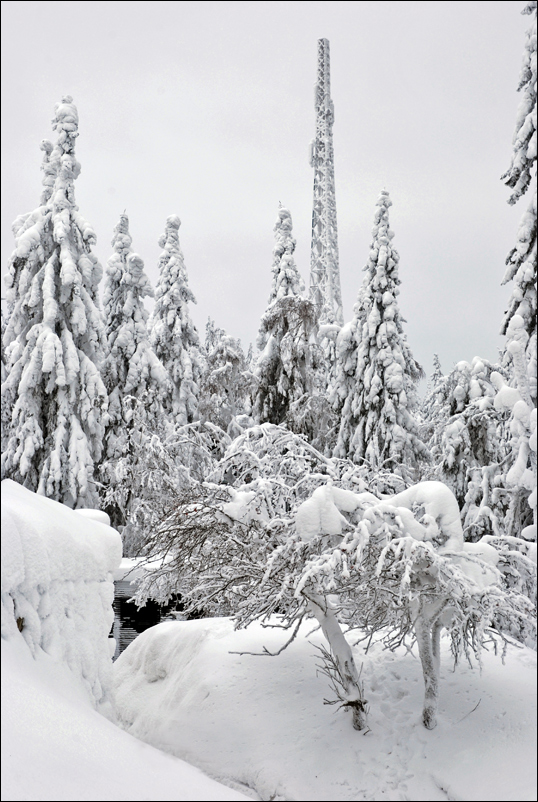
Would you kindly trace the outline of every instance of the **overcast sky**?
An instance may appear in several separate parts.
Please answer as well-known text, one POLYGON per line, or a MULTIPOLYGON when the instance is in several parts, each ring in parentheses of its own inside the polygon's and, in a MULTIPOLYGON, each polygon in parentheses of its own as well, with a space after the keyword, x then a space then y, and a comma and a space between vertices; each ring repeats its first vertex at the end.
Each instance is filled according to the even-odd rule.
POLYGON ((435 351, 446 373, 455 362, 478 355, 495 361, 503 341, 498 332, 511 287, 501 287, 506 254, 512 247, 527 198, 512 208, 506 202, 509 192, 499 178, 508 167, 519 96, 516 91, 529 16, 521 16, 525 1, 509 2, 224 2, 17 2, 2 0, 2 274, 14 245, 10 225, 17 215, 36 208, 41 193, 40 140, 54 137, 50 123, 56 101, 71 93, 80 116, 77 156, 83 169, 76 183, 77 204, 97 235, 96 253, 104 266, 111 253, 111 235, 121 212, 127 210, 134 250, 141 255, 154 286, 157 280, 158 240, 169 214, 181 216, 180 238, 191 287, 198 301, 191 314, 202 335, 208 315, 246 346, 255 339, 270 290, 273 232, 279 201, 291 210, 297 242, 296 261, 308 287, 313 171, 308 162, 309 143, 315 132, 314 92, 318 38, 330 39, 332 97, 335 105, 334 146, 341 277, 345 321, 350 319, 368 255, 376 200, 381 189, 388 189, 392 200, 391 223, 400 257, 400 304, 412 353, 430 374, 435 351))

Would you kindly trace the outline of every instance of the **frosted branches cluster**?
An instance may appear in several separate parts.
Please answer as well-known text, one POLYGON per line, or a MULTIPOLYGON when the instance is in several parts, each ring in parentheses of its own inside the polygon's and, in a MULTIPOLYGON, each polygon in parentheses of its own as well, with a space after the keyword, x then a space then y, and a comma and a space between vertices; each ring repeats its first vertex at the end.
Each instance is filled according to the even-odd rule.
MULTIPOLYGON (((395 495, 380 497, 368 491, 354 492, 337 486, 334 468, 317 454, 319 472, 308 487, 298 475, 307 460, 315 459, 298 438, 284 440, 284 429, 260 427, 243 484, 201 483, 177 496, 147 542, 146 552, 151 568, 139 589, 140 602, 149 596, 165 601, 174 593, 182 594, 188 611, 202 611, 207 615, 233 615, 238 628, 277 616, 290 639, 303 618, 315 617, 328 638, 335 665, 349 663, 339 639, 343 630, 358 630, 361 643, 377 637, 389 648, 417 640, 426 678, 425 724, 434 727, 438 694, 438 637, 444 628, 450 636, 455 659, 478 654, 491 637, 501 644, 508 637, 533 638, 533 605, 529 596, 535 587, 536 568, 525 552, 517 552, 517 559, 525 569, 526 580, 518 585, 514 581, 513 543, 503 537, 465 544, 456 500, 446 486, 437 482, 422 482, 395 495), (278 470, 285 441, 288 467, 278 470), (437 690, 430 694, 432 681, 437 690)), ((339 678, 354 700, 362 699, 360 688, 343 675, 339 678)), ((231 479, 231 460, 233 445, 221 461, 221 475, 231 479)))

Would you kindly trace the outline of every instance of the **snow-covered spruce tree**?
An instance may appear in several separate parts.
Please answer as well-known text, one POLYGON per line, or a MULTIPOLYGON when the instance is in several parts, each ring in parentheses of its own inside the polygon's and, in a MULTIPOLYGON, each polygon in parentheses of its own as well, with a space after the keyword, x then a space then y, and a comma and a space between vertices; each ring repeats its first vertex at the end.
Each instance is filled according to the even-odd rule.
MULTIPOLYGON (((536 121, 537 43, 536 0, 530 0, 521 13, 534 16, 533 23, 526 33, 523 61, 517 91, 522 92, 513 139, 513 151, 510 167, 501 178, 513 190, 507 202, 513 206, 527 191, 536 173, 537 143, 536 121)), ((507 269, 502 283, 514 282, 512 293, 500 333, 507 334, 511 319, 516 313, 522 317, 529 340, 528 345, 535 354, 536 347, 531 340, 536 331, 536 311, 537 211, 536 190, 531 195, 529 207, 522 217, 517 236, 517 244, 511 251, 506 259, 507 269)), ((534 382, 534 398, 536 398, 536 382, 534 382)))
MULTIPOLYGON (((537 444, 537 409, 531 398, 525 381, 516 379, 516 387, 508 386, 501 375, 496 372, 491 377, 497 391, 495 399, 495 408, 501 412, 509 412, 510 453, 502 482, 510 495, 510 502, 505 521, 505 531, 509 535, 535 540, 537 531, 537 468, 536 464, 537 444)), ((517 359, 516 364, 524 361, 524 345, 527 337, 522 318, 515 314, 508 330, 518 327, 523 342, 518 353, 514 347, 521 344, 514 338, 508 345, 513 347, 512 354, 517 359)))
POLYGON ((104 307, 108 352, 102 376, 109 396, 109 420, 106 430, 101 479, 104 485, 104 500, 113 526, 122 527, 127 523, 132 506, 141 498, 142 490, 138 481, 142 463, 147 455, 148 437, 161 431, 164 417, 163 407, 171 393, 171 383, 165 369, 151 348, 147 326, 148 313, 143 306, 143 297, 155 297, 149 280, 144 271, 144 263, 138 254, 132 252, 128 217, 124 213, 115 228, 112 243, 114 251, 107 264, 104 292, 104 307))
POLYGON ((94 506, 98 501, 93 479, 94 467, 101 455, 107 406, 107 395, 100 373, 105 353, 105 340, 102 316, 97 301, 97 289, 103 271, 91 249, 96 239, 92 229, 80 214, 75 202, 74 183, 81 170, 75 155, 75 141, 78 134, 78 113, 70 96, 65 96, 55 107, 53 127, 57 134, 56 145, 44 141, 44 189, 39 208, 18 218, 13 225, 16 243, 6 279, 9 316, 4 334, 4 343, 9 374, 1 389, 8 420, 5 447, 2 456, 2 477, 11 478, 32 490, 73 507, 94 506))
POLYGON ((285 422, 293 431, 303 431, 301 417, 314 389, 314 373, 318 366, 318 349, 316 343, 317 315, 314 304, 303 298, 304 284, 297 269, 293 255, 296 243, 292 235, 292 219, 288 209, 280 207, 274 228, 275 244, 273 251, 272 283, 268 306, 262 318, 257 343, 260 353, 257 364, 256 375, 258 382, 253 407, 253 417, 258 423, 269 422, 277 425, 285 422))
POLYGON ((1 376, 1 383, 3 384, 7 377, 7 365, 5 355, 4 347, 3 336, 5 329, 5 318, 4 313, 2 308, 1 313, 1 325, 0 329, 1 333, 0 340, 0 354, 1 376))
POLYGON ((430 453, 420 438, 418 424, 413 414, 417 406, 416 384, 423 375, 423 370, 414 359, 403 331, 403 321, 397 301, 399 280, 398 273, 399 255, 390 242, 394 235, 389 226, 389 209, 392 204, 387 191, 383 190, 378 198, 374 222, 373 237, 368 263, 364 269, 366 274, 355 305, 353 319, 341 329, 337 342, 336 381, 332 398, 340 418, 338 439, 334 455, 341 458, 348 457, 358 463, 366 462, 374 471, 385 468, 403 476, 411 475, 421 461, 428 460, 430 453))
POLYGON ((180 247, 178 231, 181 223, 178 215, 172 215, 167 218, 165 231, 159 240, 159 246, 164 249, 159 258, 159 270, 160 274, 155 295, 155 304, 149 324, 151 343, 155 353, 166 369, 173 385, 171 401, 167 409, 175 424, 182 425, 198 419, 198 409, 199 385, 202 367, 202 358, 198 333, 190 317, 188 303, 197 303, 194 296, 188 285, 188 279, 183 254, 180 247))
MULTIPOLYGON (((5 446, 8 438, 10 421, 12 410, 12 393, 6 393, 1 395, 1 452, 5 452, 5 446)), ((8 370, 4 347, 4 334, 6 322, 6 317, 2 308, 1 315, 1 337, 0 341, 1 355, 1 385, 4 385, 8 376, 8 370)))
POLYGON ((536 60, 537 42, 537 23, 536 18, 537 4, 536 0, 531 0, 525 4, 521 14, 534 16, 533 22, 525 34, 525 46, 517 91, 523 92, 517 113, 515 131, 513 137, 513 151, 510 166, 501 178, 513 191, 509 200, 511 204, 515 203, 528 189, 532 179, 532 169, 536 159, 536 90, 537 68, 536 60))
POLYGON ((438 394, 445 378, 438 355, 434 353, 433 358, 433 371, 428 380, 426 393, 421 408, 422 417, 427 421, 431 420, 434 416, 438 406, 438 394))
MULTIPOLYGON (((537 512, 537 443, 536 438, 537 376, 537 288, 537 210, 536 187, 534 187, 529 206, 521 221, 517 236, 518 242, 507 257, 507 269, 502 283, 513 281, 512 293, 500 332, 506 335, 505 363, 511 368, 511 384, 518 394, 518 398, 506 405, 505 400, 509 395, 504 389, 502 379, 498 380, 499 399, 496 405, 510 410, 510 426, 513 458, 506 476, 506 483, 512 495, 508 526, 517 534, 529 525, 533 526, 532 536, 536 538, 537 512)), ((509 168, 502 178, 513 191, 508 200, 513 205, 528 189, 536 175, 537 134, 536 129, 537 42, 536 0, 530 0, 521 13, 534 16, 532 24, 526 33, 525 47, 518 89, 523 94, 518 110, 514 135, 512 160, 509 168)))
POLYGON ((476 356, 471 363, 459 361, 448 375, 439 377, 436 391, 426 398, 423 410, 426 406, 424 429, 429 428, 428 446, 433 458, 426 477, 444 482, 456 496, 461 509, 466 540, 475 540, 485 534, 504 533, 504 519, 509 497, 502 487, 499 478, 504 471, 509 452, 506 414, 494 405, 495 389, 492 377, 497 370, 507 375, 503 368, 476 356))
POLYGON ((217 327, 212 319, 207 319, 205 349, 206 358, 200 384, 199 414, 202 420, 208 420, 229 433, 233 437, 241 433, 244 427, 252 422, 248 416, 251 408, 251 395, 255 385, 255 377, 249 369, 240 341, 226 334, 224 330, 217 327))
POLYGON ((427 390, 420 408, 420 417, 421 421, 420 432, 421 438, 430 450, 431 460, 434 465, 440 460, 440 440, 446 419, 446 405, 444 395, 444 390, 447 378, 443 373, 438 355, 434 354, 433 363, 434 369, 428 380, 427 390))
MULTIPOLYGON (((51 166, 50 157, 53 147, 50 141, 42 140, 40 147, 44 154, 41 168, 43 189, 40 201, 41 206, 32 213, 20 214, 12 224, 12 230, 15 240, 28 229, 32 229, 37 220, 38 226, 33 233, 37 236, 31 248, 29 240, 24 258, 16 257, 14 253, 10 260, 8 272, 4 278, 6 286, 6 315, 2 321, 2 350, 5 367, 5 371, 2 376, 2 392, 1 396, 2 414, 2 455, 6 452, 10 432, 13 409, 17 395, 17 388, 5 383, 9 367, 5 351, 5 347, 17 338, 28 321, 21 308, 21 300, 26 299, 29 283, 42 266, 43 256, 38 247, 42 228, 39 223, 44 212, 44 208, 51 196, 57 170, 57 161, 51 166), (11 324, 8 330, 9 320, 11 324)), ((17 356, 13 356, 11 360, 16 361, 17 356)))

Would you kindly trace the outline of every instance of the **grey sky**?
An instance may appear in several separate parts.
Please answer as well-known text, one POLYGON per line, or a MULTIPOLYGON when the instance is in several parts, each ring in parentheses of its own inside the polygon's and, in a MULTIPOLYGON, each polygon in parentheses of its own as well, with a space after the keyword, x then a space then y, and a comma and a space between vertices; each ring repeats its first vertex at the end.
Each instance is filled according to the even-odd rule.
POLYGON ((2 35, 2 274, 14 245, 10 227, 13 218, 38 206, 40 191, 41 138, 55 138, 50 125, 54 104, 65 94, 72 94, 80 116, 77 156, 83 168, 75 187, 79 209, 98 234, 97 254, 104 266, 111 253, 112 229, 126 208, 135 251, 141 255, 153 284, 157 281, 158 240, 169 214, 181 216, 180 236, 191 287, 199 303, 191 311, 202 336, 208 315, 247 346, 254 339, 269 296, 274 226, 279 200, 292 211, 297 264, 308 286, 313 169, 308 164, 308 146, 315 133, 314 98, 317 38, 330 39, 332 96, 335 104, 334 146, 341 275, 345 321, 350 319, 368 255, 375 202, 384 187, 392 197, 391 224, 400 256, 401 308, 412 353, 430 374, 435 351, 447 372, 454 362, 478 355, 495 360, 503 339, 497 334, 511 286, 500 287, 506 254, 513 246, 526 198, 514 208, 505 203, 509 192, 499 179, 508 166, 519 97, 516 90, 529 17, 520 15, 525 2, 274 2, 2 2, 2 35))

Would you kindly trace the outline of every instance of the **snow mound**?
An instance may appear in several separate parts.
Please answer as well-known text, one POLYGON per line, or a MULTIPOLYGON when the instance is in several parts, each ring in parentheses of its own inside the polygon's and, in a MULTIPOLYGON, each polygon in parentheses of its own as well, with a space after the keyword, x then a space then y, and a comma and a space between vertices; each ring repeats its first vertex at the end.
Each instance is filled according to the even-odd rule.
POLYGON ((58 663, 65 663, 82 684, 94 705, 107 712, 111 672, 111 660, 109 634, 113 621, 113 573, 121 559, 121 540, 119 534, 107 525, 86 514, 80 514, 57 502, 35 494, 9 479, 2 482, 2 561, 1 584, 2 608, 2 638, 9 640, 18 637, 19 630, 35 658, 42 649, 58 663))
POLYGON ((202 802, 206 800, 247 800, 244 794, 219 784, 202 774, 199 770, 132 737, 92 708, 82 686, 66 666, 57 663, 42 650, 33 658, 19 632, 9 641, 2 641, 2 728, 2 780, 1 799, 6 800, 34 800, 38 802, 107 802, 111 800, 137 802, 152 800, 182 802, 202 802))

